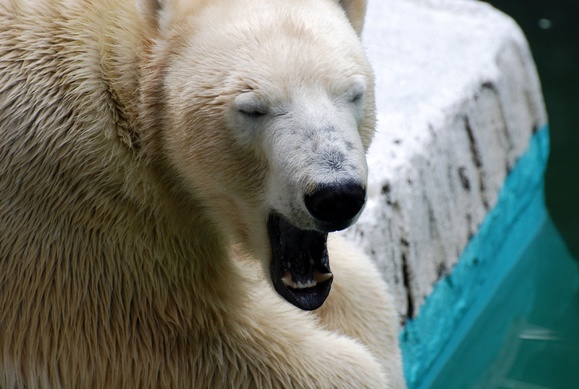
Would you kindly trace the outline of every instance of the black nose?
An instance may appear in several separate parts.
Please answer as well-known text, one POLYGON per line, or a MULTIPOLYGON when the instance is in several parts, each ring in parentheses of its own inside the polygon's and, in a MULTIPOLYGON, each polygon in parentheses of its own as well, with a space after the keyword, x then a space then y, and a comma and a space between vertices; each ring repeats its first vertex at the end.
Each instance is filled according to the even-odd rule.
POLYGON ((304 199, 306 207, 311 215, 318 220, 322 222, 323 229, 329 232, 343 229, 349 226, 364 206, 366 195, 364 187, 356 183, 344 183, 346 184, 326 185, 319 188, 314 193, 306 195, 304 199))

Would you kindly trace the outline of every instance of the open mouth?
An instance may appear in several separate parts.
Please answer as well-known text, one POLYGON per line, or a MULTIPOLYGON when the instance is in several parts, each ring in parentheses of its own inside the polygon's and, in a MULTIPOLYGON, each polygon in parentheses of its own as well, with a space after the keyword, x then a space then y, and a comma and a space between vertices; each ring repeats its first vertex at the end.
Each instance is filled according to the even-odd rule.
POLYGON ((323 304, 330 292, 333 276, 329 267, 329 261, 326 244, 327 240, 327 233, 309 230, 302 230, 296 227, 279 215, 271 214, 268 221, 268 230, 272 253, 270 273, 275 290, 286 300, 297 307, 306 310, 313 310, 318 308, 323 304))

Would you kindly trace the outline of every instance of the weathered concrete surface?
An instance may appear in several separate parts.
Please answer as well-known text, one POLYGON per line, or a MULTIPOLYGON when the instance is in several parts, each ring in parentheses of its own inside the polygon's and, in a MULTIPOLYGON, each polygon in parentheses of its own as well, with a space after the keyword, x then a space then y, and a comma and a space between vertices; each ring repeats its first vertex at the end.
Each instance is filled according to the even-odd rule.
POLYGON ((360 246, 377 261, 396 298, 401 318, 416 316, 426 296, 431 292, 433 284, 451 269, 489 210, 495 205, 498 193, 507 174, 526 149, 533 132, 546 123, 546 115, 536 70, 524 36, 512 20, 484 3, 467 0, 370 0, 364 41, 376 74, 378 124, 376 137, 369 153, 370 176, 368 202, 357 224, 344 233, 351 241, 360 246))

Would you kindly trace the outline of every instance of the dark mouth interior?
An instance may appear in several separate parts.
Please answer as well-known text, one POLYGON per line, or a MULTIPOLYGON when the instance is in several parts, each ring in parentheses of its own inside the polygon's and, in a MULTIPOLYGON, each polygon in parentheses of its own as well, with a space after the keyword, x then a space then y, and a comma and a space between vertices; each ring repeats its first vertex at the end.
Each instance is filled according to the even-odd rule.
POLYGON ((274 287, 283 298, 297 307, 306 310, 313 310, 319 308, 325 301, 330 291, 333 278, 329 266, 329 261, 326 244, 327 240, 327 233, 299 229, 277 214, 271 214, 268 221, 268 230, 272 252, 270 273, 274 287))

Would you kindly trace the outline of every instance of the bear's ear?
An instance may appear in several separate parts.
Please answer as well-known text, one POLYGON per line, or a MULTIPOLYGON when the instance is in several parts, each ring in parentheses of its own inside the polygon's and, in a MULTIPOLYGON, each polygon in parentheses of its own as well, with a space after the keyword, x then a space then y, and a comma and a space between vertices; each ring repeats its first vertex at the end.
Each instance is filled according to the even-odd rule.
POLYGON ((358 35, 360 37, 363 29, 367 3, 366 0, 336 0, 339 4, 344 10, 351 24, 358 35))
POLYGON ((166 0, 136 0, 136 5, 139 16, 148 27, 156 31, 165 29, 169 24, 173 15, 172 9, 174 6, 174 1, 166 0))

